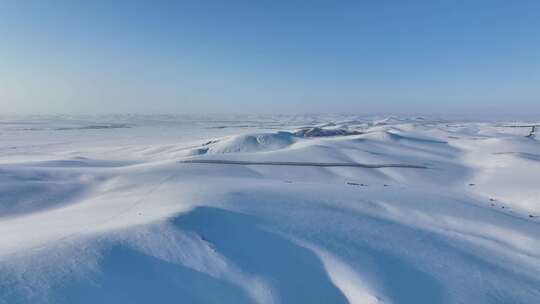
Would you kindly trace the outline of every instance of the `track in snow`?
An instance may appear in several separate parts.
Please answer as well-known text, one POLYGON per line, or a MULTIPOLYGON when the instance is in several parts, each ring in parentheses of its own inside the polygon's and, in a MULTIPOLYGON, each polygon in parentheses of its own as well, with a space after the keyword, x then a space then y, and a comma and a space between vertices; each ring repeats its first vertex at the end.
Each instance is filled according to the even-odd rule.
POLYGON ((420 165, 398 164, 374 164, 352 163, 340 163, 308 162, 295 162, 273 161, 247 161, 225 160, 193 159, 195 160, 182 160, 178 163, 197 164, 219 164, 242 165, 258 165, 281 166, 304 166, 327 167, 348 167, 371 168, 404 168, 425 169, 429 168, 426 166, 420 165))

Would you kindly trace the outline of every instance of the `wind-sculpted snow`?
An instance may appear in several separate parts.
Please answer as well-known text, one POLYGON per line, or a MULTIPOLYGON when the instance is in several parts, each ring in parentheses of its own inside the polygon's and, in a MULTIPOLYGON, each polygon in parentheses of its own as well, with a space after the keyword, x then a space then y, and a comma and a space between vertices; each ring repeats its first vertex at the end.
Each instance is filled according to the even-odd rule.
POLYGON ((502 303, 537 303, 540 296, 540 141, 528 135, 531 130, 500 122, 469 122, 424 118, 369 119, 351 116, 328 116, 203 118, 166 116, 116 116, 112 117, 33 117, 4 119, 0 125, 3 140, 0 149, 0 303, 502 303), (132 126, 113 130, 83 127, 115 124, 132 126), (66 125, 70 130, 55 130, 66 125))
POLYGON ((271 151, 281 149, 292 145, 295 141, 294 136, 288 132, 278 132, 274 133, 248 134, 228 137, 210 144, 208 150, 211 153, 228 153, 251 152, 271 151))

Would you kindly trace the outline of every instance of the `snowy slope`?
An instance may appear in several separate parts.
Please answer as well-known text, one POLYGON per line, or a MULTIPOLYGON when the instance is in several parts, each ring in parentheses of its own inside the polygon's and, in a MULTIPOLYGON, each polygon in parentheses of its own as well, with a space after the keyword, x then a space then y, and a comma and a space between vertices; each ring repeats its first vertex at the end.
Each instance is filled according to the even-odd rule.
POLYGON ((525 128, 510 127, 504 122, 468 122, 423 118, 369 118, 352 116, 202 117, 150 116, 109 116, 101 117, 4 117, 0 130, 0 303, 537 303, 540 298, 540 142, 525 128))

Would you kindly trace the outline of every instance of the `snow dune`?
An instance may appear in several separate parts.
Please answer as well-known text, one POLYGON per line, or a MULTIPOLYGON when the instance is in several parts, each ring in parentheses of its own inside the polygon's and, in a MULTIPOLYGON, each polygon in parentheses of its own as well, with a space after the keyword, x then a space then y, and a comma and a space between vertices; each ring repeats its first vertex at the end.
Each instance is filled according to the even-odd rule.
POLYGON ((260 117, 225 119, 164 116, 120 117, 51 117, 5 118, 0 126, 3 139, 0 156, 0 303, 455 303, 536 303, 540 297, 540 144, 536 137, 526 137, 531 130, 505 126, 505 122, 466 122, 417 118, 368 119, 361 117, 260 117))

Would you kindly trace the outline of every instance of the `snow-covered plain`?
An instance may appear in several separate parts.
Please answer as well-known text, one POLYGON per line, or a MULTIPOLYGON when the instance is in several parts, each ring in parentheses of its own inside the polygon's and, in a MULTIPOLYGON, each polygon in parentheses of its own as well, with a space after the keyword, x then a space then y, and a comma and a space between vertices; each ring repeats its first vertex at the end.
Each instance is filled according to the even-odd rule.
POLYGON ((531 122, 480 122, 418 118, 395 118, 377 119, 352 116, 197 117, 165 116, 56 116, 4 117, 0 119, 0 303, 540 303, 540 137, 529 136, 531 122))

